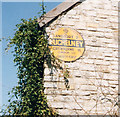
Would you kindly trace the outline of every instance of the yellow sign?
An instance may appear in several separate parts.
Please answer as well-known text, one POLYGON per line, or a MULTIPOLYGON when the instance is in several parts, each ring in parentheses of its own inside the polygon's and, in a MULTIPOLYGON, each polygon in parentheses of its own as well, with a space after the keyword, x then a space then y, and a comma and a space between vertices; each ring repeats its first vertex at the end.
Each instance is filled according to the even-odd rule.
POLYGON ((60 28, 53 34, 52 34, 49 40, 49 47, 54 56, 61 60, 66 61, 74 61, 82 56, 84 51, 84 41, 81 36, 78 32, 70 28, 60 28))

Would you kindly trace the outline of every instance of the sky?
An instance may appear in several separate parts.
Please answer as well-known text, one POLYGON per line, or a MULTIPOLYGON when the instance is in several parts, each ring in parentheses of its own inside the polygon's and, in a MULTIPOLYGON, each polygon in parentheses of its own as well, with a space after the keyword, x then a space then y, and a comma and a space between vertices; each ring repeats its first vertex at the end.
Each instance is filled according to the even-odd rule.
MULTIPOLYGON (((35 16, 39 17, 37 13, 40 11, 40 2, 38 2, 38 0, 35 1, 37 2, 31 2, 33 1, 27 2, 21 2, 23 0, 18 0, 19 2, 15 2, 15 0, 10 0, 12 1, 7 0, 3 0, 1 3, 1 0, 0 1, 0 38, 3 37, 5 37, 6 40, 9 36, 12 37, 13 37, 15 32, 14 31, 15 27, 16 29, 15 25, 20 23, 20 21, 22 18, 27 19, 32 18, 35 16)), ((14 58, 11 52, 12 51, 12 47, 9 51, 10 52, 5 52, 5 48, 7 44, 8 43, 4 40, 5 41, 0 42, 0 109, 3 104, 8 104, 8 99, 9 99, 8 95, 8 91, 11 91, 12 88, 17 85, 17 81, 18 81, 16 73, 17 73, 17 68, 13 65, 15 65, 13 61, 14 58)), ((47 12, 54 8, 63 1, 58 1, 54 2, 54 0, 51 1, 49 0, 49 3, 47 0, 45 3, 46 8, 46 12, 47 12)))

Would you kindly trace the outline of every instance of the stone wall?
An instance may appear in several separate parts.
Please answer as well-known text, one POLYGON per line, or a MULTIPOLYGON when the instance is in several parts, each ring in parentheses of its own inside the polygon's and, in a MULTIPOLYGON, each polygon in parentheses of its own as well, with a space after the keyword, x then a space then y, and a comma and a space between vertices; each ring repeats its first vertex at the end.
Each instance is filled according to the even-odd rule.
POLYGON ((63 14, 51 23, 49 25, 46 30, 49 36, 57 29, 61 27, 69 27, 74 29, 78 31, 82 36, 85 42, 85 51, 82 57, 74 62, 62 62, 62 65, 66 67, 70 73, 70 77, 68 78, 70 87, 67 91, 64 82, 64 78, 58 74, 62 74, 53 69, 45 68, 45 91, 50 106, 54 108, 59 114, 66 115, 93 115, 100 114, 98 115, 113 114, 118 113, 118 108, 116 104, 118 97, 118 0, 87 0, 78 4, 67 12, 63 14), (52 71, 54 75, 50 75, 52 71))

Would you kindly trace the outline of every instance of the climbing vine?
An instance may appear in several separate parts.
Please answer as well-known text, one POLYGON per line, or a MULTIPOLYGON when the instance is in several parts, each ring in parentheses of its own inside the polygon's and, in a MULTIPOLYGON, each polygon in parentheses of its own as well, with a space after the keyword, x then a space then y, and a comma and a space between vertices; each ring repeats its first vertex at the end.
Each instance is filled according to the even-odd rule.
MULTIPOLYGON (((13 53, 15 65, 17 66, 17 71, 18 85, 13 88, 11 92, 7 93, 10 97, 9 101, 8 99, 9 105, 5 108, 7 109, 2 110, 2 114, 4 115, 8 115, 33 116, 57 116, 56 112, 51 108, 48 106, 46 98, 44 94, 44 64, 47 64, 49 68, 52 67, 66 71, 62 74, 64 74, 65 84, 67 89, 69 88, 68 84, 67 75, 68 77, 68 72, 61 67, 59 63, 60 63, 59 59, 57 63, 55 58, 51 54, 48 45, 48 39, 47 41, 45 34, 46 36, 45 28, 40 28, 36 17, 32 18, 34 19, 25 20, 27 19, 21 19, 21 23, 16 25, 16 31, 13 38, 8 38, 9 44, 7 45, 7 49, 11 47, 13 47, 13 53)), ((45 14, 44 7, 42 3, 42 13, 41 18, 45 14)))
POLYGON ((19 80, 18 82, 18 86, 14 87, 12 91, 12 95, 9 93, 10 96, 16 98, 16 100, 11 100, 12 98, 9 100, 10 104, 7 108, 7 113, 14 115, 39 115, 45 116, 47 115, 52 116, 56 114, 48 107, 46 99, 44 95, 44 79, 43 81, 44 75, 44 63, 46 59, 49 54, 48 42, 44 35, 45 31, 44 32, 43 28, 40 28, 36 17, 33 19, 26 20, 24 19, 20 20, 22 21, 21 23, 16 25, 17 29, 13 38, 8 40, 10 41, 8 47, 14 46, 14 62, 15 62, 18 69, 17 75, 19 80))
POLYGON ((50 116, 54 116, 56 115, 54 111, 50 108, 48 107, 46 98, 44 95, 44 63, 48 56, 51 56, 48 54, 50 54, 48 46, 48 41, 45 37, 45 30, 42 28, 40 28, 36 17, 33 18, 35 19, 30 19, 28 20, 22 19, 20 24, 17 24, 16 26, 17 28, 14 37, 9 39, 8 49, 10 47, 14 47, 13 53, 14 52, 13 57, 14 55, 14 61, 16 64, 18 72, 17 71, 17 76, 19 80, 18 83, 18 85, 12 89, 12 91, 8 93, 11 97, 8 101, 9 101, 9 105, 7 106, 6 110, 3 111, 5 116, 5 114, 16 115, 32 115, 37 116, 35 115, 50 116))

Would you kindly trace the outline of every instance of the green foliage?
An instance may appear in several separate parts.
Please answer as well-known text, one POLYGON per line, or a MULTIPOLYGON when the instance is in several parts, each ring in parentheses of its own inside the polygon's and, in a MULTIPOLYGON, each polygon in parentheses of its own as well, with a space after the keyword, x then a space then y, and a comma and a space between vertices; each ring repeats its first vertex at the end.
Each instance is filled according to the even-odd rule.
POLYGON ((17 115, 25 115, 44 116, 54 116, 56 115, 54 111, 50 108, 48 107, 46 98, 44 94, 44 63, 47 59, 50 54, 48 46, 48 41, 45 37, 45 30, 42 28, 40 28, 36 17, 33 19, 29 19, 28 21, 24 19, 21 20, 21 23, 16 25, 17 28, 15 33, 14 37, 9 39, 9 43, 8 48, 10 47, 14 47, 13 56, 14 54, 14 61, 16 64, 18 70, 17 75, 19 80, 18 82, 18 86, 14 87, 11 92, 8 93, 9 96, 10 94, 10 100, 7 100, 11 103, 7 107, 6 111, 4 111, 4 114, 17 115))
MULTIPOLYGON (((36 18, 35 16, 32 20, 31 17, 29 20, 21 19, 21 23, 16 25, 16 31, 13 38, 10 38, 6 40, 10 42, 8 43, 6 50, 8 50, 11 46, 15 49, 11 52, 13 53, 15 65, 17 66, 17 71, 18 85, 13 88, 11 92, 7 92, 10 97, 9 101, 8 99, 9 105, 7 107, 0 112, 4 115, 25 116, 34 116, 32 117, 41 116, 45 117, 48 116, 53 117, 57 116, 56 112, 54 112, 54 110, 48 106, 46 96, 45 98, 44 91, 44 64, 47 64, 49 68, 53 69, 53 68, 62 70, 63 72, 65 84, 66 88, 69 89, 69 82, 67 78, 69 77, 69 73, 67 69, 65 69, 60 65, 61 61, 56 59, 53 55, 52 56, 48 47, 48 41, 45 36, 46 35, 45 28, 40 28, 36 18)), ((41 4, 42 9, 39 13, 41 14, 41 17, 43 17, 45 13, 45 8, 42 0, 42 6, 41 4)))
POLYGON ((40 17, 44 16, 45 13, 46 15, 45 8, 46 6, 44 4, 44 0, 42 0, 42 4, 40 4, 40 6, 42 9, 37 13, 40 14, 40 17))

